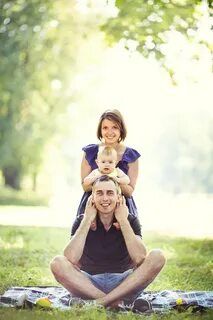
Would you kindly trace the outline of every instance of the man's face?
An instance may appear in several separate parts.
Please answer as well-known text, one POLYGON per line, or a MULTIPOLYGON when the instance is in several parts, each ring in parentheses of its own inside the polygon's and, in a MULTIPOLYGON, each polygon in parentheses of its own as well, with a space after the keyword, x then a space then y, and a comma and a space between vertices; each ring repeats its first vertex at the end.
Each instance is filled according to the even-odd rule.
POLYGON ((115 209, 118 199, 118 194, 114 182, 110 180, 111 181, 101 181, 94 185, 93 190, 93 198, 95 203, 96 209, 97 209, 99 213, 113 213, 115 209))

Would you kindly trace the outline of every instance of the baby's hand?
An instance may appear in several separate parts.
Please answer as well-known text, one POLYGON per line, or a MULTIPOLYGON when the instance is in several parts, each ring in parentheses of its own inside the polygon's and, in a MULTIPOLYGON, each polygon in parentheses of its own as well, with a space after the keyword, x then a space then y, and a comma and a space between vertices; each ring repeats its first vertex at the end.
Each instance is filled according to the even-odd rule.
POLYGON ((96 179, 102 176, 102 173, 98 170, 96 170, 95 175, 94 175, 96 179))

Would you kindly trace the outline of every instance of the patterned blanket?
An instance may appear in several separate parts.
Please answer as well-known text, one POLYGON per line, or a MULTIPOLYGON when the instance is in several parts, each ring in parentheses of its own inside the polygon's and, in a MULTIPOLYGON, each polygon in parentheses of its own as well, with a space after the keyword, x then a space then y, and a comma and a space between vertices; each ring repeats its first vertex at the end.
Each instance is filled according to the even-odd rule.
MULTIPOLYGON (((31 308, 34 306, 38 305, 45 308, 58 308, 64 311, 72 307, 71 303, 72 297, 66 289, 62 287, 44 287, 13 287, 7 290, 4 294, 0 296, 0 306, 5 307, 10 307, 31 308)), ((185 310, 191 306, 195 311, 209 308, 213 308, 213 291, 193 291, 187 292, 178 290, 176 291, 165 290, 156 292, 144 291, 137 299, 141 299, 148 303, 149 308, 143 311, 146 313, 151 313, 155 312, 160 313, 168 311, 172 309, 185 310)), ((141 312, 141 310, 137 310, 137 307, 132 311, 137 312, 141 312)))

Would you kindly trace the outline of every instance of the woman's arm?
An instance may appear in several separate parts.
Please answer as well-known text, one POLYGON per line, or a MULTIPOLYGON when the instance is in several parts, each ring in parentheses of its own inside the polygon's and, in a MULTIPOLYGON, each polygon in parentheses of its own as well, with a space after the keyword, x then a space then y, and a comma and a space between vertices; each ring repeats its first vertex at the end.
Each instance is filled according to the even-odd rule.
POLYGON ((139 166, 139 161, 137 160, 128 164, 129 168, 128 171, 128 175, 130 179, 130 183, 126 185, 127 184, 122 184, 120 185, 122 193, 124 196, 128 197, 132 196, 132 194, 134 190, 138 176, 139 166))
POLYGON ((84 153, 81 164, 81 176, 82 186, 84 190, 84 191, 88 192, 86 191, 91 191, 92 187, 92 185, 85 185, 84 182, 85 177, 86 177, 90 174, 92 170, 91 167, 86 159, 85 154, 86 153, 84 153))

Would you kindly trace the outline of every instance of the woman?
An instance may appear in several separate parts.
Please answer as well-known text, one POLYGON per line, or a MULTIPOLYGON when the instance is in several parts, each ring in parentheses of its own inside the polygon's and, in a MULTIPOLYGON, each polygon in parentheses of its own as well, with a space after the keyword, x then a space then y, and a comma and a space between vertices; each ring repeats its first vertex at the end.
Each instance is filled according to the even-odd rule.
POLYGON ((81 166, 81 173, 82 185, 85 192, 81 200, 78 210, 77 215, 83 214, 88 197, 91 193, 92 185, 84 185, 84 178, 89 175, 91 171, 97 168, 96 160, 99 146, 103 145, 112 147, 117 151, 118 160, 117 167, 119 167, 123 172, 129 176, 130 182, 129 184, 120 185, 122 193, 126 199, 126 203, 129 209, 130 214, 137 216, 137 209, 134 201, 132 196, 136 183, 138 175, 138 159, 140 155, 137 151, 131 148, 125 146, 122 142, 125 140, 127 132, 125 124, 123 118, 121 114, 118 110, 106 110, 101 116, 99 122, 97 130, 97 136, 101 143, 99 144, 91 144, 84 147, 83 148, 84 153, 81 166))

